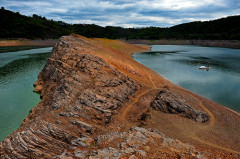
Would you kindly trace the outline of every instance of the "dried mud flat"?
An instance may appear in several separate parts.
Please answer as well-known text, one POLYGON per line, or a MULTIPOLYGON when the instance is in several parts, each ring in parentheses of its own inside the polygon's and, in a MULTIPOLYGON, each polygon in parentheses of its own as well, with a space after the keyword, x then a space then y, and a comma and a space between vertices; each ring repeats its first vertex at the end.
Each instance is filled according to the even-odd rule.
POLYGON ((117 40, 99 39, 90 39, 76 35, 62 37, 54 47, 51 55, 38 77, 38 81, 34 84, 36 92, 41 94, 42 101, 31 110, 29 115, 23 122, 20 128, 11 134, 0 143, 0 158, 133 158, 231 158, 240 158, 240 139, 239 135, 240 127, 240 115, 234 112, 171 83, 153 71, 130 58, 132 53, 149 50, 148 46, 131 45, 117 40))

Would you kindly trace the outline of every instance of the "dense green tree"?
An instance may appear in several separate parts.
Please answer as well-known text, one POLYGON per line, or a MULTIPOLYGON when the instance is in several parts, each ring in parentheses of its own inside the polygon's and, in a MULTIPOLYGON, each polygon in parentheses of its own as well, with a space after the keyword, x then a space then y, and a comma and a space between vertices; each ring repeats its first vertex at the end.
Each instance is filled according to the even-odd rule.
POLYGON ((95 37, 101 38, 120 39, 150 39, 154 40, 159 39, 195 39, 224 40, 240 40, 240 16, 233 16, 216 20, 202 22, 198 21, 194 22, 177 25, 169 28, 152 27, 138 28, 124 28, 120 27, 108 26, 104 27, 93 24, 68 24, 61 21, 57 21, 49 20, 45 17, 34 14, 30 17, 21 15, 19 12, 15 13, 11 11, 3 9, 5 8, 1 6, 0 13, 0 38, 28 38, 32 39, 39 38, 45 39, 48 38, 59 38, 60 36, 67 35, 74 33, 82 35, 90 38, 95 37))

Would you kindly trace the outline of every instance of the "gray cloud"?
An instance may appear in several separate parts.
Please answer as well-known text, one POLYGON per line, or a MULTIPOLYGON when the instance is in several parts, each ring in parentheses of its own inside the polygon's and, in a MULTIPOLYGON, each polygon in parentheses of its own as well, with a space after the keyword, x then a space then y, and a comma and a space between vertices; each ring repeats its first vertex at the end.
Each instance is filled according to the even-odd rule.
POLYGON ((199 1, 191 0, 139 0, 135 1, 131 0, 116 0, 112 1, 106 0, 51 0, 2 0, 2 6, 10 10, 29 16, 33 14, 37 14, 51 19, 64 21, 70 23, 91 23, 104 26, 110 25, 126 27, 143 27, 152 26, 167 27, 186 22, 208 20, 239 14, 240 12, 240 4, 239 0, 203 0, 199 1))

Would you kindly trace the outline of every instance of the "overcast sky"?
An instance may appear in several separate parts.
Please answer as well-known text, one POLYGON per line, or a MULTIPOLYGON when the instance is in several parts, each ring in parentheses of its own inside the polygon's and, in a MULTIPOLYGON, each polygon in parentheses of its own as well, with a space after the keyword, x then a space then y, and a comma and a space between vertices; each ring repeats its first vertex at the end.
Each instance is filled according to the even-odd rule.
POLYGON ((145 27, 149 26, 168 27, 178 24, 194 21, 210 20, 233 15, 240 15, 240 0, 114 0, 110 1, 106 0, 0 0, 0 5, 7 9, 15 12, 19 12, 24 15, 31 16, 34 14, 40 15, 52 20, 63 21, 69 23, 78 23, 95 24, 103 26, 111 25, 111 26, 134 27, 145 27))

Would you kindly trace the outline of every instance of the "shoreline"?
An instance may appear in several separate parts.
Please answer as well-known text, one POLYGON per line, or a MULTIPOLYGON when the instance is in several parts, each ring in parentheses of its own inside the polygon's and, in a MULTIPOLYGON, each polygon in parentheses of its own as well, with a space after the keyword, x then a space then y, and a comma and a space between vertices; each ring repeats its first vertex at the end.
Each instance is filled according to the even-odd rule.
POLYGON ((25 40, 0 40, 0 47, 21 46, 53 46, 60 40, 56 39, 40 40, 41 39, 35 40, 23 39, 25 40))
MULTIPOLYGON (((192 93, 202 97, 202 98, 206 98, 205 99, 215 103, 221 106, 234 113, 238 115, 239 117, 240 115, 240 110, 238 113, 238 111, 231 108, 225 105, 223 105, 214 101, 203 96, 194 92, 193 92, 190 90, 174 83, 162 75, 160 73, 156 72, 157 74, 166 80, 181 88, 186 90, 192 93)), ((134 53, 132 53, 130 54, 132 58, 134 60, 137 62, 138 62, 138 61, 134 59, 135 58, 131 55, 138 54, 144 53, 142 52, 136 52, 134 53)), ((148 66, 142 63, 140 63, 146 67, 148 67, 148 66)), ((150 68, 152 71, 156 71, 154 70, 150 68)), ((151 53, 149 52, 145 52, 146 53, 151 53)))
MULTIPOLYGON (((157 45, 194 45, 198 46, 215 47, 229 48, 236 49, 240 49, 240 41, 238 40, 171 40, 153 40, 135 39, 132 39, 128 40, 120 40, 131 44, 138 44, 157 45)), ((36 40, 24 39, 22 40, 0 40, 0 47, 15 46, 53 46, 60 40, 58 39, 52 39, 44 40, 38 39, 36 40)))
POLYGON ((233 49, 240 49, 240 41, 238 40, 146 40, 136 39, 133 39, 129 40, 122 40, 124 41, 131 44, 139 44, 156 45, 195 45, 199 46, 214 47, 232 48, 233 49))

